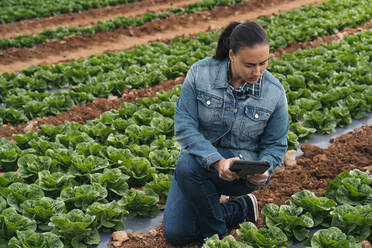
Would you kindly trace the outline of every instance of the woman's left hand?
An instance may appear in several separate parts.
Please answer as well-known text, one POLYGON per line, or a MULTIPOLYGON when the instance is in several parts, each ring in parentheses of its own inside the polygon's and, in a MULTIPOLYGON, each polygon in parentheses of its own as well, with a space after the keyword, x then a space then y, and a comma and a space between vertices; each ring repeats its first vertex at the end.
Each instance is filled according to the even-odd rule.
POLYGON ((247 175, 246 180, 251 183, 257 185, 263 185, 267 180, 269 176, 269 172, 267 171, 262 174, 259 174, 247 175))

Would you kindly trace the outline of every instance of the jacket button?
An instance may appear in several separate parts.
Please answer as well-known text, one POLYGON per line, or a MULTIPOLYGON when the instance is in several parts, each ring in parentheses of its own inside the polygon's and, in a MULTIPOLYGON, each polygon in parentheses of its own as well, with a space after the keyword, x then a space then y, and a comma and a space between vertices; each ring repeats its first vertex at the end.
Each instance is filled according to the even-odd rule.
POLYGON ((206 102, 208 106, 209 105, 210 105, 211 102, 209 100, 206 102))
POLYGON ((239 111, 236 109, 234 109, 233 112, 236 113, 239 111))
POLYGON ((260 116, 256 113, 254 117, 255 117, 256 119, 260 116))

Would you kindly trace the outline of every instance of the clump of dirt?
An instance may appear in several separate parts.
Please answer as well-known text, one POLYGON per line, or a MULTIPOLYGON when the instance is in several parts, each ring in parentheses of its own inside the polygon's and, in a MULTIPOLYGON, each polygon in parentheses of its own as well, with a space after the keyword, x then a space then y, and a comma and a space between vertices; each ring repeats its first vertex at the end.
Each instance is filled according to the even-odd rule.
MULTIPOLYGON (((333 179, 340 173, 346 170, 359 169, 364 172, 372 163, 372 125, 358 128, 353 131, 336 138, 331 139, 331 144, 326 150, 312 145, 303 145, 301 148, 304 154, 297 159, 297 166, 289 167, 284 167, 276 170, 269 185, 255 192, 259 205, 260 210, 266 203, 274 203, 278 205, 285 204, 285 201, 290 199, 292 194, 306 189, 312 191, 318 196, 323 196, 328 186, 329 181, 333 179)), ((130 239, 123 244, 122 248, 151 248, 155 247, 160 248, 175 248, 166 242, 161 225, 147 233, 129 234, 130 239)), ((191 248, 200 247, 202 243, 196 243, 181 247, 185 248, 191 248)), ((258 226, 263 226, 261 214, 258 221, 258 226)), ((236 230, 232 230, 231 234, 236 237, 236 230)), ((115 248, 110 242, 109 247, 115 248)))

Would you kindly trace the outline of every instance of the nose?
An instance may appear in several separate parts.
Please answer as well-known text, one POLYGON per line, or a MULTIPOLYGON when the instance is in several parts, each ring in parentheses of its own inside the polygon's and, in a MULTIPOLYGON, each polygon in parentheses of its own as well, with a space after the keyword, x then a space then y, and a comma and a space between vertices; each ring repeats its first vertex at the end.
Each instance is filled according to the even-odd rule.
POLYGON ((255 77, 259 77, 261 74, 260 66, 258 65, 256 65, 253 69, 253 74, 255 77))

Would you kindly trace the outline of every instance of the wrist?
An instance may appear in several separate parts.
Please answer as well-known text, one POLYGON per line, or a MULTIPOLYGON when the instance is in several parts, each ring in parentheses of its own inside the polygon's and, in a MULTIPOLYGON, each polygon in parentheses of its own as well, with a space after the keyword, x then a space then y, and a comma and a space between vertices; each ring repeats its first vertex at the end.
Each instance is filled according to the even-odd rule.
POLYGON ((212 166, 218 171, 219 167, 219 162, 223 159, 219 159, 221 160, 218 160, 211 165, 212 166))

